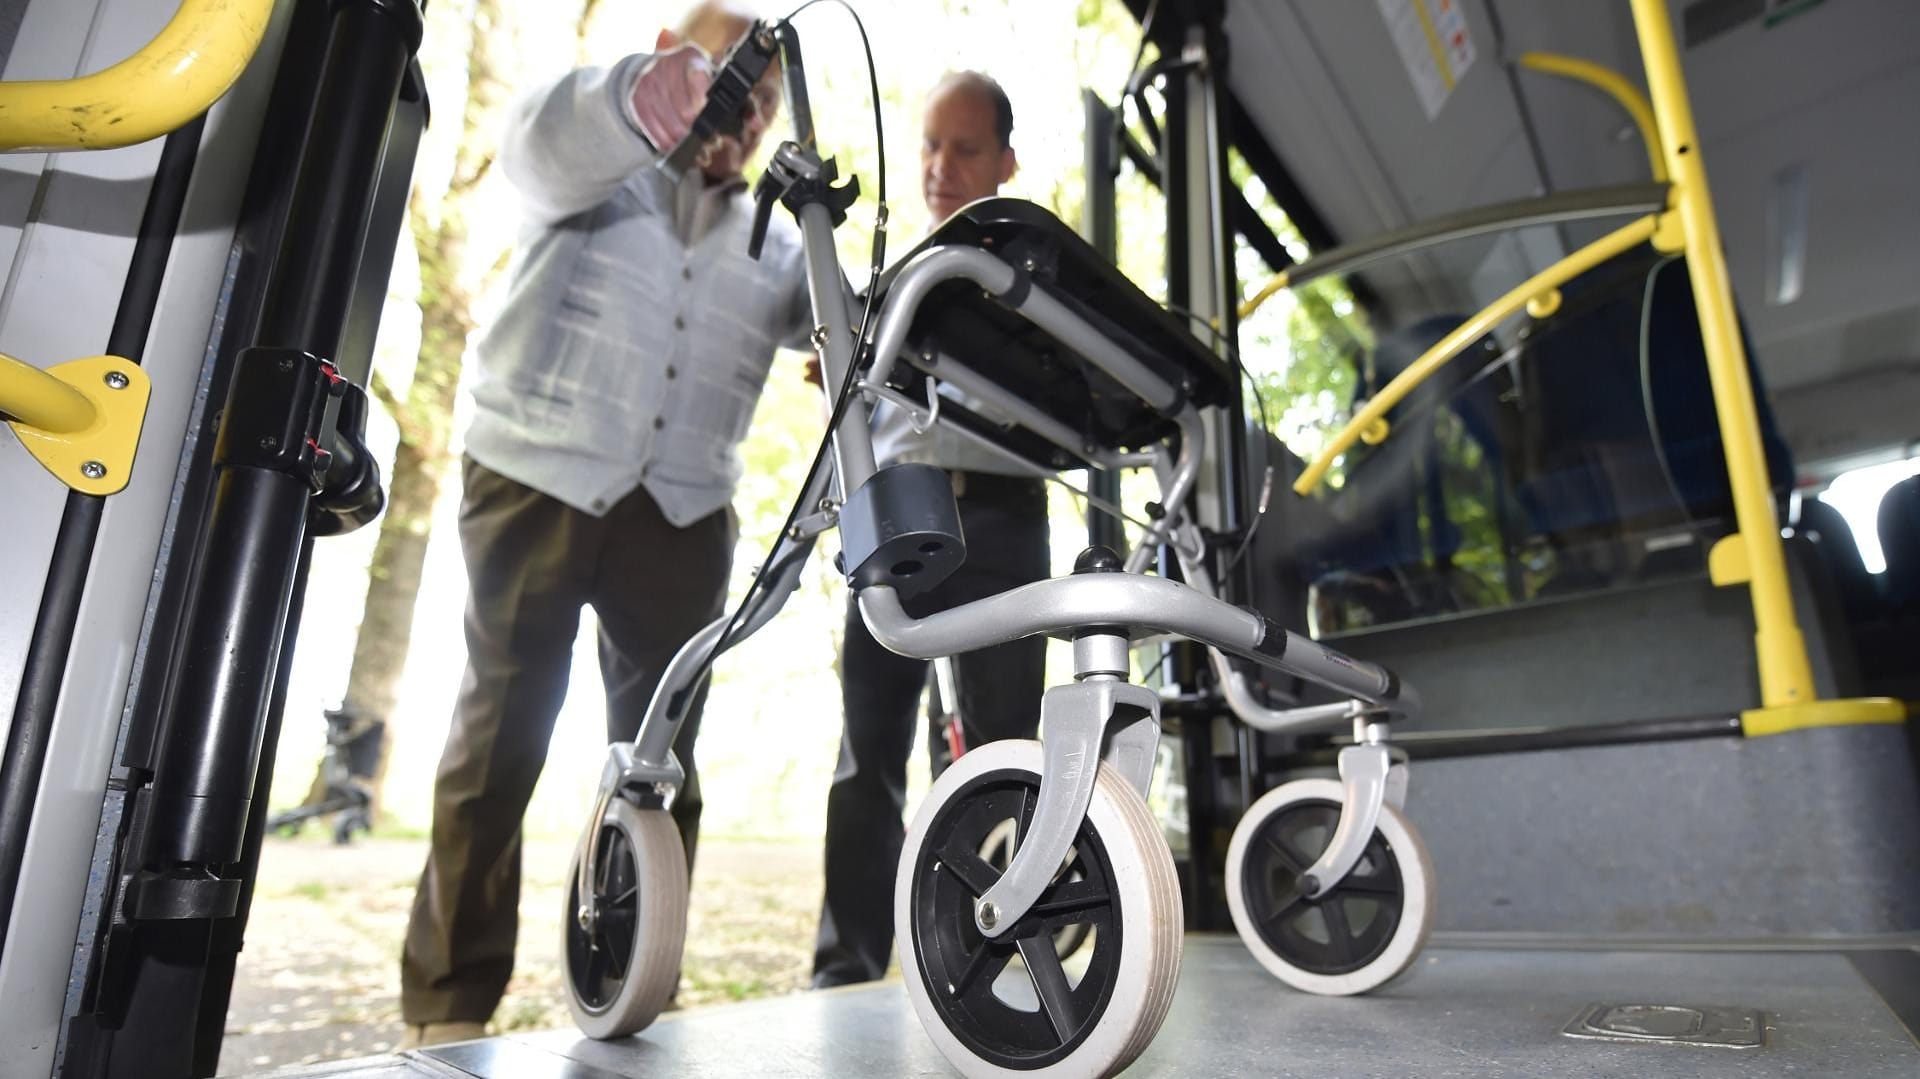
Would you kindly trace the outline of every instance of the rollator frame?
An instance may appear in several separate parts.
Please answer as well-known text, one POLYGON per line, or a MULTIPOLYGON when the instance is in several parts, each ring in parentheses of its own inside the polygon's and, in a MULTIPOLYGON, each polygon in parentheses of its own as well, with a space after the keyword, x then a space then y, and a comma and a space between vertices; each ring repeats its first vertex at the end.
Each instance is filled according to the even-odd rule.
MULTIPOLYGON (((590 930, 598 846, 591 839, 616 796, 648 809, 669 806, 685 776, 670 747, 710 661, 769 622, 793 591, 813 542, 877 473, 870 427, 872 405, 884 399, 907 408, 917 428, 943 422, 931 386, 925 412, 885 387, 899 359, 1009 417, 1066 453, 1106 468, 1148 465, 1162 484, 1162 510, 1119 565, 1101 548, 1089 548, 1071 575, 1040 581, 918 619, 906 613, 893 583, 853 584, 863 619, 878 642, 901 655, 931 660, 1042 633, 1074 640, 1074 682, 1045 690, 1040 711, 1045 761, 1033 820, 1002 877, 974 905, 976 929, 997 940, 1025 916, 1065 859, 1092 798, 1098 760, 1119 772, 1143 797, 1149 792, 1162 705, 1157 691, 1126 682, 1131 642, 1172 633, 1206 645, 1232 714, 1259 730, 1301 732, 1353 723, 1357 741, 1339 756, 1345 796, 1333 842, 1299 883, 1309 895, 1319 895, 1361 860, 1383 802, 1403 800, 1407 771, 1386 746, 1389 719, 1417 717, 1419 697, 1384 668, 1348 657, 1214 596, 1198 557, 1198 532, 1186 509, 1197 485, 1207 441, 1200 405, 1087 321, 1019 267, 981 249, 943 244, 917 253, 897 272, 875 312, 871 368, 855 382, 841 422, 831 431, 833 467, 818 474, 798 504, 817 508, 779 539, 768 576, 739 617, 723 615, 691 638, 668 665, 632 743, 611 746, 578 864, 579 925, 590 930), (965 279, 1054 338, 1173 423, 1181 448, 1173 454, 1165 438, 1142 454, 1089 444, 953 357, 906 349, 908 331, 936 285, 965 279), (1338 703, 1274 709, 1261 704, 1228 655, 1267 666, 1346 696, 1338 703), (1144 573, 1162 546, 1175 550, 1191 585, 1144 573)), ((756 232, 778 199, 799 221, 824 387, 844 386, 858 357, 852 313, 857 301, 840 269, 833 231, 851 198, 815 150, 798 38, 789 23, 756 26, 735 49, 780 49, 786 96, 797 136, 778 147, 760 184, 756 232)), ((955 425, 970 441, 998 450, 992 439, 955 425)))

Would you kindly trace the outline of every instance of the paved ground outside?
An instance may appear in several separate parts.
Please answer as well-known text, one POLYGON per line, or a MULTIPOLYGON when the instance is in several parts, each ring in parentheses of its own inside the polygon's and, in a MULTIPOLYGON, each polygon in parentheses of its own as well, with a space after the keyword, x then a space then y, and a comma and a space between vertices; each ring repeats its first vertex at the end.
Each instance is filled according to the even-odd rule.
MULTIPOLYGON (((230 1008, 220 1070, 223 1075, 378 1053, 393 1048, 402 1030, 398 1009, 398 954, 415 883, 426 852, 425 840, 362 839, 339 848, 318 839, 268 839, 230 1008)), ((821 884, 821 852, 817 842, 753 842, 703 837, 692 888, 685 970, 678 1002, 687 1007, 800 991, 807 987, 821 884)), ((494 1022, 494 1032, 548 1029, 570 1025, 559 974, 559 919, 570 844, 551 841, 530 843, 526 855, 516 976, 494 1022)))

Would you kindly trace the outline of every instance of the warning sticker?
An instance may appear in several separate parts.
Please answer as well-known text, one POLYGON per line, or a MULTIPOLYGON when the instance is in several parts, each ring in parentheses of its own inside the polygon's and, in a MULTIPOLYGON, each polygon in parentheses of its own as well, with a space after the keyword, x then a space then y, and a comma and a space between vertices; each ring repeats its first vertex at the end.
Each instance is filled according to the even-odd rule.
POLYGON ((1428 118, 1435 119, 1454 87, 1475 61, 1475 49, 1458 0, 1376 0, 1389 31, 1428 118))

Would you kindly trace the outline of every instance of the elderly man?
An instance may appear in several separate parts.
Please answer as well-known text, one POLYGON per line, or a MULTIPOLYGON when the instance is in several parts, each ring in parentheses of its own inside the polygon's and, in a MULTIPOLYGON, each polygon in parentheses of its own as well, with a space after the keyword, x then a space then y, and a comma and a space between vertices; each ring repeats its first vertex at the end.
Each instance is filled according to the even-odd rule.
MULTIPOLYGON (((892 948, 891 890, 903 839, 906 766, 918 724, 917 707, 927 681, 928 663, 890 653, 873 639, 850 598, 842 654, 844 729, 839 763, 828 798, 824 902, 816 943, 813 985, 824 988, 883 977, 892 948)), ((1046 498, 1042 480, 1008 473, 1008 461, 937 427, 927 436, 916 435, 901 412, 884 405, 876 412, 875 449, 881 464, 926 463, 949 469, 968 545, 967 561, 950 579, 905 604, 918 617, 1047 577, 1049 568, 1046 498)), ((947 75, 929 93, 923 120, 922 167, 923 198, 936 220, 944 220, 969 202, 994 195, 1018 167, 1010 141, 1013 114, 1007 96, 994 79, 971 71, 947 75)), ((970 745, 1011 737, 1032 738, 1038 725, 1046 642, 1034 637, 955 657, 960 713, 970 745)))
MULTIPOLYGON (((578 69, 520 102, 510 119, 499 162, 521 197, 524 223, 506 304, 477 349, 476 414, 467 439, 460 532, 471 588, 465 622, 469 659, 436 782, 431 851, 417 893, 402 957, 402 1008, 409 1046, 479 1037, 504 992, 513 966, 521 851, 520 828, 565 691, 582 606, 597 613, 609 740, 631 740, 667 661, 686 639, 722 611, 737 527, 729 504, 742 467, 737 456, 778 343, 800 335, 808 315, 798 234, 778 222, 758 263, 745 254, 752 209, 740 172, 780 103, 775 71, 755 88, 742 133, 706 145, 697 168, 676 184, 650 165, 685 134, 704 102, 713 62, 749 28, 752 15, 730 2, 697 4, 676 30, 661 30, 654 54, 633 55, 607 69, 578 69)), ((673 746, 687 777, 672 811, 692 865, 701 801, 693 751, 698 702, 673 746)))

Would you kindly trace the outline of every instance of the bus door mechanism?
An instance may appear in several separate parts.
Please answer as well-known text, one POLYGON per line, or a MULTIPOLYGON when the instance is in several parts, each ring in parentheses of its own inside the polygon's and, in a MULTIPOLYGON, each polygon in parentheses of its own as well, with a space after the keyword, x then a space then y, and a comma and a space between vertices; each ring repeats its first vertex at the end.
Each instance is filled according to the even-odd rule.
MULTIPOLYGON (((298 557, 300 534, 327 536, 352 532, 378 514, 386 502, 378 466, 364 441, 368 402, 366 392, 342 376, 332 363, 297 348, 264 346, 247 349, 240 357, 221 421, 215 460, 222 487, 255 490, 260 503, 305 504, 305 530, 279 525, 277 549, 290 561, 298 557), (338 402, 332 452, 323 447, 329 405, 338 402)), ((234 915, 239 881, 220 875, 219 868, 240 861, 260 732, 250 724, 215 727, 221 738, 170 740, 156 776, 146 867, 129 881, 126 912, 137 921, 218 918, 234 915)), ((252 606, 258 599, 237 593, 224 598, 239 606, 252 606)))

